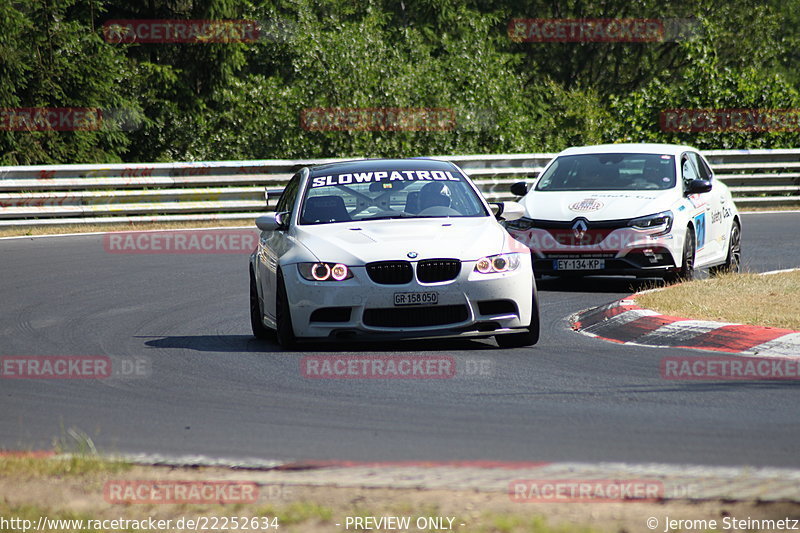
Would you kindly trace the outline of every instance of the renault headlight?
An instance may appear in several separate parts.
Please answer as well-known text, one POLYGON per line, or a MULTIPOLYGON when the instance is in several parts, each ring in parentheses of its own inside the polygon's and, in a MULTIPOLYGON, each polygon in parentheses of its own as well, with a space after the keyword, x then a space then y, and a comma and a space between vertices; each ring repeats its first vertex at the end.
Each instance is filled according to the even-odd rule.
POLYGON ((660 213, 634 219, 629 222, 627 226, 640 230, 652 230, 656 231, 651 235, 662 235, 670 232, 674 218, 672 211, 665 211, 660 213))

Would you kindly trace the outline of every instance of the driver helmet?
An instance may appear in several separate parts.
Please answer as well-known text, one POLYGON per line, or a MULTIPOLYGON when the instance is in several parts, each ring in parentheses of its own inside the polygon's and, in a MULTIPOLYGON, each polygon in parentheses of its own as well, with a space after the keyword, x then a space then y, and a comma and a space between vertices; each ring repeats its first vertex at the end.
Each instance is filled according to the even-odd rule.
POLYGON ((432 182, 424 185, 420 190, 419 202, 420 210, 438 206, 445 207, 450 207, 451 201, 451 193, 446 183, 432 182))

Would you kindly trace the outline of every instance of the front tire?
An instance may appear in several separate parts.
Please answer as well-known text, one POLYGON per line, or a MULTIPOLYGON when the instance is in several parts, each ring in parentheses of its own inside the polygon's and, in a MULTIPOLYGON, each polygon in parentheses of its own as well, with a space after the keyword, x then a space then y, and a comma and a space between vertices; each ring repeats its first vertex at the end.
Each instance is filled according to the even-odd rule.
POLYGON ((535 288, 532 294, 532 305, 531 322, 527 329, 527 332, 501 335, 496 335, 495 340, 500 348, 506 349, 509 348, 516 348, 535 345, 538 342, 540 334, 540 325, 538 303, 535 288))
POLYGON ((674 283, 684 281, 690 281, 694 278, 695 270, 695 257, 696 253, 695 236, 693 229, 690 226, 687 230, 682 253, 682 265, 678 271, 669 273, 664 279, 669 283, 674 283))
POLYGON ((255 337, 259 339, 268 339, 274 336, 274 332, 263 325, 262 316, 263 316, 259 299, 255 277, 252 267, 249 269, 250 287, 250 316, 252 332, 255 337))
POLYGON ((296 345, 297 341, 293 329, 289 304, 283 276, 281 270, 278 270, 277 276, 276 313, 276 329, 277 341, 279 345, 286 349, 293 349, 296 345))
POLYGON ((733 221, 729 243, 728 255, 724 264, 710 268, 709 273, 714 276, 726 273, 737 273, 740 271, 741 251, 741 228, 739 222, 733 221))

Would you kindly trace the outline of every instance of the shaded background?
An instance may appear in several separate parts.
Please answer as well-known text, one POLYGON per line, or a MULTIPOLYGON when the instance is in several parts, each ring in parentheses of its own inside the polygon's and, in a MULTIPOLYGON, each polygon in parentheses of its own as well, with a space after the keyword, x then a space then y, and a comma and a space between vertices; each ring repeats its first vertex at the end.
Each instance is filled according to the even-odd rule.
POLYGON ((285 0, 119 0, 0 0, 0 108, 33 107, 96 107, 125 116, 126 127, 97 131, 0 132, 0 164, 23 164, 418 155, 557 151, 570 145, 626 141, 686 142, 702 149, 795 147, 800 137, 797 132, 672 133, 660 131, 659 112, 672 108, 800 109, 799 1, 695 0, 679 2, 655 0, 550 1, 374 0, 285 0), (681 22, 692 31, 668 42, 514 43, 507 29, 512 18, 561 18, 646 18, 681 22), (377 107, 452 108, 458 126, 446 131, 309 131, 300 127, 301 110, 316 107, 377 107), (103 34, 104 23, 117 19, 242 19, 258 21, 260 38, 255 42, 205 43, 119 43, 103 34))

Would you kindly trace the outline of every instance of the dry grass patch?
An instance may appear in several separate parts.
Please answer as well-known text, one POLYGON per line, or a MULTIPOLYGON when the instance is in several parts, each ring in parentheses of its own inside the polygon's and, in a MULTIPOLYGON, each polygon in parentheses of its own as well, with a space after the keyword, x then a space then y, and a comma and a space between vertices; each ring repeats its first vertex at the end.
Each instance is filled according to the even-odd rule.
POLYGON ((204 221, 166 222, 111 223, 107 224, 77 224, 52 226, 48 225, 19 228, 0 228, 0 237, 45 235, 124 231, 149 231, 175 229, 207 228, 216 227, 251 227, 255 230, 255 219, 246 219, 204 221))
MULTIPOLYGON (((251 218, 244 219, 205 221, 163 222, 114 223, 104 224, 81 224, 59 225, 47 225, 18 228, 14 227, 0 228, 0 237, 48 235, 121 231, 148 231, 171 229, 182 229, 220 227, 255 227, 255 220, 251 218)), ((742 212, 776 212, 800 209, 800 204, 796 205, 776 206, 746 206, 738 209, 742 212)))
MULTIPOLYGON (((179 229, 242 226, 255 228, 255 220, 251 218, 244 219, 204 221, 168 222, 148 222, 126 223, 92 224, 47 225, 17 228, 12 227, 6 228, 0 228, 0 237, 71 234, 76 233, 84 233, 124 231, 179 229)), ((800 204, 795 205, 777 206, 745 206, 738 209, 742 212, 776 212, 800 209, 800 204)))
POLYGON ((784 273, 767 275, 749 274, 728 274, 706 280, 699 280, 670 286, 662 290, 642 295, 636 298, 637 305, 669 315, 697 319, 800 330, 800 270, 784 273))
MULTIPOLYGON (((505 492, 483 492, 459 489, 457 482, 451 490, 429 490, 300 485, 291 483, 291 472, 282 473, 278 479, 265 478, 268 473, 214 467, 182 468, 129 465, 122 468, 115 462, 104 464, 103 457, 81 457, 77 468, 66 471, 57 458, 17 457, 0 457, 0 517, 30 520, 34 526, 43 515, 51 519, 84 520, 83 527, 62 526, 57 530, 64 533, 83 533, 102 530, 86 521, 123 519, 138 520, 171 520, 173 525, 180 519, 206 517, 277 517, 278 533, 342 533, 346 517, 411 516, 413 522, 418 517, 454 517, 453 531, 468 533, 617 533, 650 531, 644 526, 648 517, 657 517, 662 522, 657 531, 664 531, 664 517, 684 519, 735 517, 779 518, 800 516, 800 503, 731 502, 707 501, 623 502, 578 504, 552 502, 523 504, 514 503, 505 492), (239 481, 259 482, 263 489, 257 502, 233 504, 208 503, 204 504, 114 504, 104 497, 104 484, 110 480, 154 480, 239 481)), ((118 531, 139 531, 143 528, 121 527, 118 531)), ((21 530, 5 527, 0 524, 0 532, 21 530)), ((409 531, 434 531, 412 527, 409 531)))
POLYGON ((125 462, 108 460, 95 456, 84 456, 76 455, 45 458, 21 455, 23 456, 0 457, 0 478, 11 478, 15 476, 29 478, 59 476, 83 476, 95 473, 118 473, 130 470, 131 465, 125 462))

